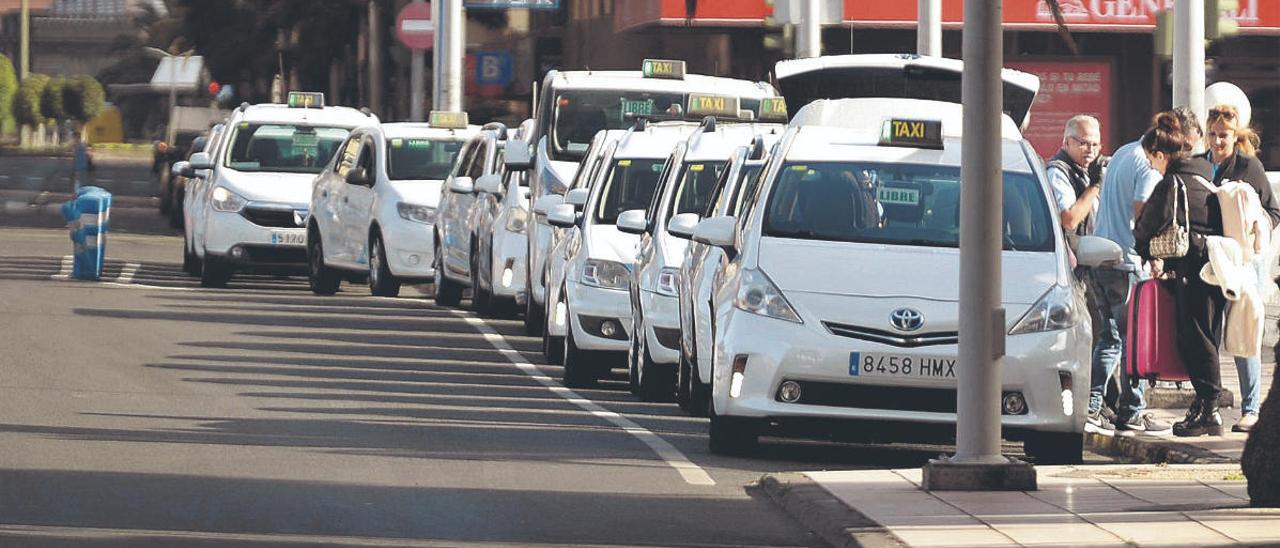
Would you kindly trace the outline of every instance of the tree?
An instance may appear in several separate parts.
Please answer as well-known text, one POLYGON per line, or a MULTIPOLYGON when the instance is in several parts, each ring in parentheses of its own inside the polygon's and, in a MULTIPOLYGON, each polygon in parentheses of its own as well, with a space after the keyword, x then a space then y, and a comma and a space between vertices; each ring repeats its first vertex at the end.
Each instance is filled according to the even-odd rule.
POLYGON ((13 101, 18 88, 18 84, 16 74, 13 65, 9 58, 0 53, 0 128, 6 127, 13 119, 13 101))
POLYGON ((42 112, 41 105, 41 97, 49 77, 42 74, 30 73, 19 85, 13 103, 12 111, 15 120, 19 125, 36 126, 45 123, 45 117, 42 112))
POLYGON ((63 89, 63 106, 68 118, 75 120, 82 125, 98 114, 105 102, 105 94, 103 88, 96 79, 86 75, 79 75, 69 79, 63 89))
POLYGON ((57 123, 63 120, 67 119, 67 113, 64 107, 63 92, 66 82, 65 78, 59 77, 55 77, 49 79, 41 92, 40 101, 40 110, 44 118, 51 122, 57 123))

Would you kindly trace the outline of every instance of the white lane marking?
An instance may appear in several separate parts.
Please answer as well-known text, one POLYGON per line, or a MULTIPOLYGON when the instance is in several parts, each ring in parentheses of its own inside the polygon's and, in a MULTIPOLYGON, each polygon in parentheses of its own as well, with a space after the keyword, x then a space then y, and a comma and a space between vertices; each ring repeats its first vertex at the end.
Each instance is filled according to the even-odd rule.
POLYGON ((137 272, 141 267, 141 265, 137 263, 127 263, 122 269, 121 273, 114 281, 115 283, 122 284, 130 284, 137 272))
POLYGON ((74 264, 74 257, 71 255, 67 255, 62 258, 59 272, 51 277, 51 279, 58 280, 65 280, 69 278, 74 264))
POLYGON ((2 179, 7 180, 11 178, 11 176, 7 175, 0 175, 0 179, 2 179))
POLYGON ((692 462, 675 447, 664 439, 620 414, 611 411, 563 386, 540 371, 537 366, 525 360, 503 337, 481 319, 464 315, 456 311, 451 311, 481 332, 484 338, 523 372, 566 400, 598 417, 606 420, 648 445, 660 458, 677 471, 686 482, 693 485, 716 485, 715 481, 701 468, 692 462))

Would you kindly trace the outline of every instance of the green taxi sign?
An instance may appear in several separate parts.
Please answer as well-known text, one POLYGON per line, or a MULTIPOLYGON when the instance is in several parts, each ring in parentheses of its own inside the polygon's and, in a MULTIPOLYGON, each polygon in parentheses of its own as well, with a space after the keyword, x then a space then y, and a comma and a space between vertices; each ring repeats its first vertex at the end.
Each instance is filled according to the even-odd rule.
POLYGON ((879 144, 883 146, 892 146, 914 148, 943 149, 940 120, 923 120, 889 119, 883 123, 879 144))
POLYGON ((713 116, 735 118, 739 117, 740 102, 738 97, 730 96, 694 93, 690 93, 688 97, 688 105, 686 111, 690 116, 713 116))
POLYGON ((431 111, 429 117, 429 123, 432 127, 448 129, 465 129, 469 124, 469 115, 465 112, 437 111, 431 111))
POLYGON ((289 92, 287 98, 287 106, 291 108, 323 108, 325 104, 324 94, 320 92, 289 92))
POLYGON ((644 59, 642 65, 642 73, 643 77, 650 78, 683 79, 686 73, 686 62, 677 60, 644 59))
POLYGON ((631 100, 623 98, 621 101, 621 107, 624 117, 627 115, 638 116, 649 116, 654 114, 654 102, 652 99, 636 100, 631 100))
POLYGON ((785 121, 789 118, 785 99, 781 97, 771 97, 762 99, 760 105, 760 112, 759 119, 763 121, 785 121))

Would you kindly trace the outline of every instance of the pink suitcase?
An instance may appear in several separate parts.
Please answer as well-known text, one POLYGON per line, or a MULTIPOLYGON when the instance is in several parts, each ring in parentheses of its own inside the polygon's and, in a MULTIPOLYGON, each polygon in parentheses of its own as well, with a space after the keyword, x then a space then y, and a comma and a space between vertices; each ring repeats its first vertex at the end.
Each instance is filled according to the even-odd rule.
POLYGON ((1132 378, 1143 378, 1151 380, 1181 381, 1190 380, 1177 346, 1176 305, 1174 294, 1169 282, 1152 279, 1139 282, 1134 288, 1127 316, 1126 361, 1132 378))

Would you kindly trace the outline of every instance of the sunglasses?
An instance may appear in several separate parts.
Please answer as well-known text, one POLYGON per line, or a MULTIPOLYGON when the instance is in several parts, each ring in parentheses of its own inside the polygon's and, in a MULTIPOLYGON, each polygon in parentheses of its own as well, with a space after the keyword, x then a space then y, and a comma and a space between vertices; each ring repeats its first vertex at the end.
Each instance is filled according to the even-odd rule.
POLYGON ((1213 108, 1209 110, 1208 116, 1209 120, 1222 119, 1233 120, 1237 117, 1235 111, 1228 109, 1213 108))

